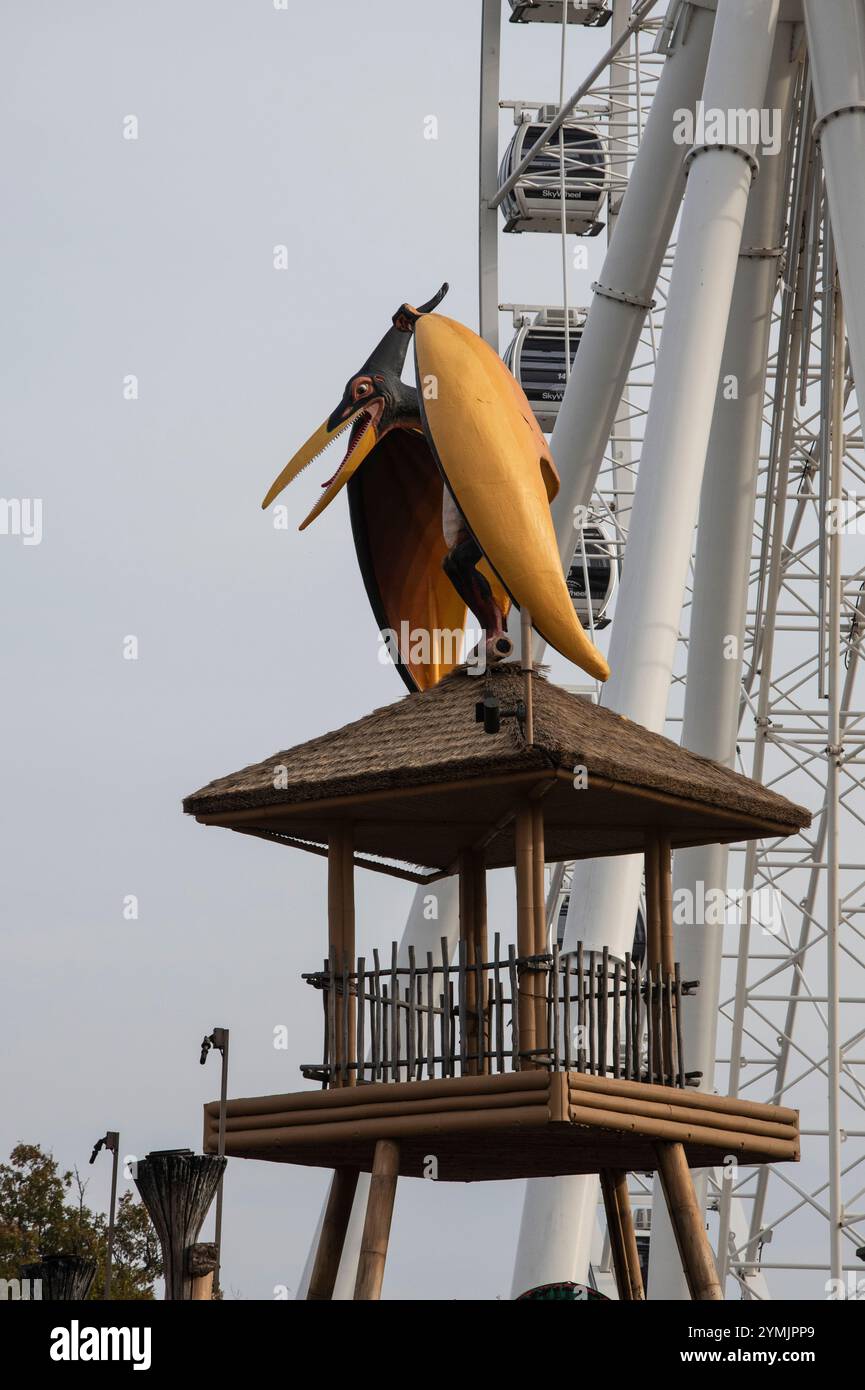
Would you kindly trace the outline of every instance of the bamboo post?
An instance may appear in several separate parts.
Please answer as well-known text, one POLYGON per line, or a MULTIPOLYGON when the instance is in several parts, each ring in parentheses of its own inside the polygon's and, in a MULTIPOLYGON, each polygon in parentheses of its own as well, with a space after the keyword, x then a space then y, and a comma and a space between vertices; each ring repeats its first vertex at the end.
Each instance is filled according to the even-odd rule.
POLYGON ((414 1079, 416 1063, 416 1025, 417 1019, 415 1003, 416 979, 416 967, 414 946, 410 944, 408 948, 409 964, 409 981, 406 993, 407 1032, 406 1051, 406 1079, 410 1081, 414 1079))
POLYGON ((398 1083, 401 1079, 400 1072, 401 1037, 400 1030, 400 1016, 399 1005, 400 1001, 398 971, 398 947, 396 942, 392 942, 391 958, 390 984, 389 989, 391 1013, 391 1050, 392 1080, 398 1083))
POLYGON ((584 956, 583 943, 579 940, 577 947, 577 1062, 579 1072, 586 1072, 585 1026, 584 964, 584 956))
MULTIPOLYGON (((481 1023, 480 1032, 481 1053, 490 1052, 490 1023, 488 1012, 491 991, 488 987, 483 966, 487 963, 488 948, 487 895, 486 868, 482 852, 475 852, 472 857, 475 960, 480 967, 479 974, 480 989, 478 1004, 481 1023)), ((479 1071, 484 1074, 492 1070, 491 1058, 482 1058, 479 1071)))
POLYGON ((364 1074, 366 1051, 365 1026, 366 1020, 366 973, 365 969, 366 961, 364 957, 359 957, 357 963, 356 986, 356 998, 355 1007, 357 1011, 357 1023, 355 1049, 355 1056, 358 1062, 357 1079, 356 1084, 361 1084, 365 1079, 364 1074))
POLYGON ((332 1299, 359 1175, 358 1169, 336 1169, 333 1174, 307 1294, 307 1301, 328 1301, 332 1299))
MULTIPOLYGON (((343 830, 342 850, 343 856, 342 888, 343 894, 343 967, 347 975, 356 969, 355 946, 355 894, 354 871, 354 838, 351 826, 346 824, 343 830)), ((348 1048, 345 1060, 346 1072, 345 1085, 352 1086, 357 1085, 357 1072, 353 1065, 357 1062, 356 1043, 356 1021, 357 999, 349 978, 344 1005, 348 1024, 348 1048)))
MULTIPOLYGON (((534 954, 535 940, 534 915, 533 854, 533 808, 526 803, 517 810, 515 821, 517 919, 517 955, 524 959, 534 954)), ((521 1050, 525 1053, 533 1054, 537 1045, 536 1036, 536 1020, 533 973, 523 965, 519 968, 519 992, 518 1009, 521 1050)), ((528 1069, 538 1065, 534 1055, 530 1055, 524 1063, 528 1069)))
POLYGON ((380 1298, 393 1211, 399 1167, 399 1145, 389 1140, 378 1140, 375 1149, 354 1296, 355 1301, 374 1301, 380 1298))
POLYGON ((661 900, 659 876, 660 862, 658 840, 653 836, 647 836, 644 853, 645 875, 647 947, 646 952, 646 966, 652 968, 661 963, 661 900))
POLYGON ((723 1301, 723 1295, 713 1254, 691 1178, 683 1145, 678 1142, 659 1142, 655 1146, 662 1188, 691 1297, 695 1301, 723 1301))
POLYGON ((374 1063, 372 1074, 372 1080, 387 1080, 383 1065, 385 1020, 383 1003, 380 958, 378 948, 373 949, 373 961, 374 965, 372 989, 374 1000, 373 1004, 375 1024, 374 1063))
MULTIPOLYGON (((501 976, 501 947, 500 934, 497 930, 494 934, 493 945, 493 973, 490 981, 493 1015, 491 1021, 491 1051, 495 1051, 495 1069, 499 1074, 505 1070, 504 1053, 504 992, 501 976)), ((493 1072, 493 1060, 491 1056, 489 1069, 493 1072)))
POLYGON ((633 1009, 634 1021, 634 1079, 638 1081, 642 1080, 642 1047, 643 1025, 643 984, 641 964, 638 960, 634 968, 634 1005, 633 1009))
POLYGON ((614 964, 612 994, 612 1054, 613 1076, 618 1079, 621 1074, 620 1002, 621 982, 621 963, 617 960, 614 964))
POLYGON ((427 1055, 426 1059, 428 1079, 433 1079, 435 1075, 435 1007, 434 970, 433 955, 431 951, 427 951, 426 955, 427 963, 427 1055))
POLYGON ((442 1076, 446 1077, 453 1074, 450 1044, 450 1002, 449 985, 450 951, 447 937, 442 936, 439 943, 440 949, 442 980, 441 1007, 441 1038, 442 1076))
POLYGON ((597 1075, 597 1054, 596 1050, 597 1028, 596 1019, 597 985, 596 954, 594 950, 590 950, 588 954, 588 972, 586 977, 588 989, 588 1061, 590 1073, 597 1075))
MULTIPOLYGON (((661 994, 662 989, 664 948, 662 867, 663 855, 662 840, 656 836, 648 836, 646 841, 645 854, 646 915, 647 931, 646 971, 647 989, 647 1015, 651 1041, 650 1054, 654 1065, 649 1065, 649 1079, 654 1080, 655 1072, 662 1081, 666 1065, 663 1038, 663 1022, 661 994)), ((670 912, 670 930, 672 933, 672 918, 670 912)))
POLYGON ((675 969, 675 1017, 677 1065, 676 1081, 677 1087, 685 1088, 685 1070, 681 1005, 682 993, 680 967, 676 962, 675 969))
POLYGON ((627 1172, 619 1171, 615 1176, 617 1204, 630 1279, 632 1301, 641 1301, 646 1300, 636 1234, 627 1186, 627 1172))
POLYGON ((191 1287, 191 1301, 212 1301, 213 1297, 213 1287, 214 1271, 212 1270, 206 1274, 193 1277, 191 1287))
POLYGON ((631 1292, 630 1277, 617 1205, 614 1179, 616 1175, 610 1169, 600 1169, 599 1175, 616 1284, 620 1301, 631 1301, 631 1292))
POLYGON ((570 1072, 572 1063, 572 1025, 571 1002, 572 976, 571 955, 565 955, 562 972, 563 1006, 563 1045, 565 1070, 570 1072))
POLYGON ((511 1052, 513 1071, 522 1070, 520 1024, 520 991, 515 947, 510 945, 508 951, 508 975, 510 988, 511 1008, 511 1052))
POLYGON ((665 976, 672 975, 674 971, 674 942, 672 904, 672 856, 669 836, 659 836, 657 843, 658 865, 660 945, 660 961, 665 976))
POLYGON ((186 1263, 190 1284, 190 1301, 211 1301, 214 1296, 214 1281, 218 1263, 218 1246, 216 1242, 194 1243, 186 1249, 186 1263))
POLYGON ((674 1084, 674 1059, 673 1036, 674 1027, 672 982, 675 970, 672 901, 672 856, 669 836, 660 836, 658 840, 660 952, 667 1007, 665 1011, 663 1070, 666 1077, 670 1078, 669 1084, 674 1084))
POLYGON ((619 1170, 602 1169, 599 1173, 616 1280, 620 1301, 639 1301, 645 1299, 638 1250, 627 1188, 627 1174, 619 1170))
POLYGON ((481 1051, 478 1021, 477 979, 473 967, 477 957, 476 922, 476 878, 473 852, 469 849, 462 849, 458 857, 459 891, 460 970, 460 1002, 461 1051, 463 1058, 463 1074, 478 1075, 478 1055, 481 1051))
MULTIPOLYGON (((533 954, 540 956, 547 954, 548 946, 544 876, 545 851, 543 806, 536 801, 532 806, 532 888, 534 931, 534 941, 533 954)), ((536 1046, 546 1051, 549 1047, 547 1012, 547 994, 544 975, 539 971, 533 975, 534 989, 536 1046)))
POLYGON ((603 1077, 607 1075, 608 1052, 609 1048, 608 1024, 609 980, 609 948, 605 945, 602 949, 602 954, 599 977, 598 1005, 599 1009, 598 1038, 598 1047, 599 1075, 603 1077))
POLYGON ((354 1085, 356 1078, 352 1063, 356 1061, 354 1054, 356 1003, 348 991, 337 986, 337 980, 344 986, 347 975, 353 968, 355 927, 353 846, 351 830, 344 822, 333 826, 328 843, 328 915, 329 955, 336 968, 331 970, 330 986, 335 996, 333 1043, 333 1065, 331 1086, 354 1085))

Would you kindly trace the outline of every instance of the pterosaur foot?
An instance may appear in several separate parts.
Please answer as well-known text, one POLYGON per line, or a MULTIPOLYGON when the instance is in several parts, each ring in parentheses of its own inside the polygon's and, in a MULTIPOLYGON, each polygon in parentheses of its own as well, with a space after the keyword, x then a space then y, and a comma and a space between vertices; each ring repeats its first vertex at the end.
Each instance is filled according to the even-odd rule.
POLYGON ((494 596, 488 580, 476 567, 484 555, 474 538, 463 530, 443 560, 442 566, 451 583, 484 630, 488 655, 493 660, 502 660, 513 651, 513 646, 506 634, 506 619, 494 596))

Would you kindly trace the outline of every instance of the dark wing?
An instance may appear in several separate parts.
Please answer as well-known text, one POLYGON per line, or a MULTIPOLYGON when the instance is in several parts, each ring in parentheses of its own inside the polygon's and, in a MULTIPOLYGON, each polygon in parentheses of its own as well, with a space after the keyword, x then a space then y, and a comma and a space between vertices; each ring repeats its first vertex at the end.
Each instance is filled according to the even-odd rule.
POLYGON ((348 483, 351 522, 358 560, 371 606, 381 632, 392 632, 398 653, 397 667, 409 691, 435 685, 457 665, 461 655, 459 636, 466 620, 466 608, 441 568, 447 549, 442 530, 442 479, 424 434, 398 429, 386 434, 348 483))

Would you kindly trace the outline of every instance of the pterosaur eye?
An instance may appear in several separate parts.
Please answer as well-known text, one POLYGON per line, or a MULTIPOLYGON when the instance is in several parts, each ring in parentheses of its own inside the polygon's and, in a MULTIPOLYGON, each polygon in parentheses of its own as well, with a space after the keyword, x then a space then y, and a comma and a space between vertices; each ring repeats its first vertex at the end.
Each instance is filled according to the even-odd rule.
POLYGON ((355 383, 354 388, 354 398, 356 399, 368 395, 373 389, 371 384, 368 380, 364 380, 355 383))

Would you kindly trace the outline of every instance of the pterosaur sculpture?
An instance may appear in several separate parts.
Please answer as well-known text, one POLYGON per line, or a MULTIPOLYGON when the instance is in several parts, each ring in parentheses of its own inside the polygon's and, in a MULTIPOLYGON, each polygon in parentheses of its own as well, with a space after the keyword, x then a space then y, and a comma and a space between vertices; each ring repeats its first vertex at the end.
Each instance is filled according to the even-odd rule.
POLYGON ((410 691, 435 685, 456 664, 456 656, 436 642, 417 644, 414 635, 461 631, 469 608, 484 630, 487 652, 494 661, 511 652, 506 620, 511 603, 527 608, 536 631, 563 655, 595 678, 607 680, 609 668, 580 625, 565 583, 549 505, 560 487, 551 452, 520 386, 489 345, 462 324, 433 312, 448 290, 446 283, 429 302, 417 308, 404 303, 393 316, 392 325, 362 367, 349 379, 339 405, 279 474, 262 503, 266 509, 293 478, 350 426, 346 455, 300 528, 304 530, 347 485, 353 533, 361 571, 376 620, 397 647, 396 664, 410 691), (400 379, 410 341, 414 342, 418 390, 400 379))

